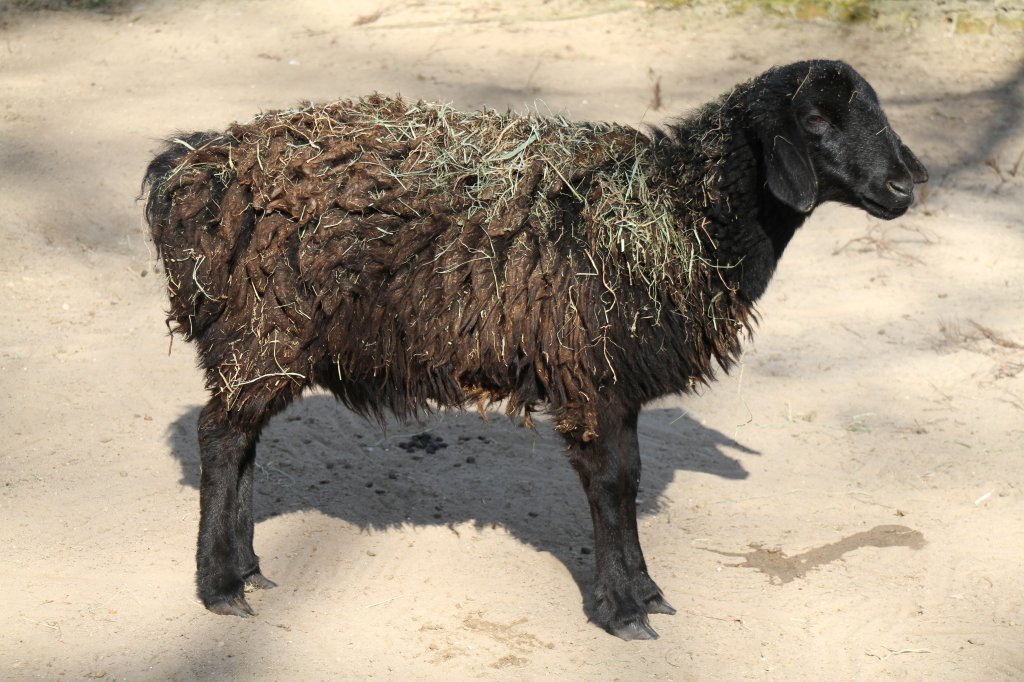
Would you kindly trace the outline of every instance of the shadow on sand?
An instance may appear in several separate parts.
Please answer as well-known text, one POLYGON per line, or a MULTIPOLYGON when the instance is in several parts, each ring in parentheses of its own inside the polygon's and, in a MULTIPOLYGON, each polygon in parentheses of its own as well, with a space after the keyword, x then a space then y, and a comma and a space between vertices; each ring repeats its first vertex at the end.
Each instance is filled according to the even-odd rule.
MULTIPOLYGON (((265 429, 258 447, 254 515, 257 522, 292 512, 314 510, 370 531, 409 524, 453 526, 470 521, 478 527, 502 527, 518 539, 559 559, 569 570, 580 589, 588 616, 592 561, 591 524, 586 500, 577 478, 565 458, 562 440, 547 423, 538 421, 537 431, 525 430, 495 411, 485 423, 477 413, 450 411, 430 416, 420 423, 389 422, 384 429, 355 415, 327 395, 314 394, 292 405, 265 429)), ((656 513, 677 470, 707 473, 727 479, 745 479, 748 474, 740 461, 726 451, 747 455, 759 454, 717 431, 704 427, 677 409, 644 410, 640 422, 641 451, 644 459, 638 514, 656 513)), ((181 484, 198 490, 200 469, 196 429, 199 405, 180 416, 167 431, 171 450, 181 467, 181 484)), ((255 548, 260 551, 258 528, 255 548)))

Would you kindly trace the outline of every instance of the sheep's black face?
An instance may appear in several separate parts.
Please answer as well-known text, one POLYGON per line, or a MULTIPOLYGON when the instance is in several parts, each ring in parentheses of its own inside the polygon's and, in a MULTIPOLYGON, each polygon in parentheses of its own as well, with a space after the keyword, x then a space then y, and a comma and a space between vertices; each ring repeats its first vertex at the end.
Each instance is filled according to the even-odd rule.
POLYGON ((862 208, 872 215, 887 220, 901 216, 912 205, 914 184, 927 181, 927 170, 891 129, 871 86, 849 66, 841 62, 814 61, 795 64, 772 73, 775 97, 789 99, 781 120, 775 121, 768 137, 762 132, 766 153, 766 168, 769 187, 780 200, 805 213, 824 201, 836 201, 862 208))
POLYGON ((808 152, 819 183, 818 202, 832 200, 861 207, 874 216, 885 219, 893 219, 903 214, 913 202, 914 184, 927 181, 927 173, 915 156, 892 130, 869 85, 858 77, 829 80, 794 103, 796 117, 807 142, 808 152))

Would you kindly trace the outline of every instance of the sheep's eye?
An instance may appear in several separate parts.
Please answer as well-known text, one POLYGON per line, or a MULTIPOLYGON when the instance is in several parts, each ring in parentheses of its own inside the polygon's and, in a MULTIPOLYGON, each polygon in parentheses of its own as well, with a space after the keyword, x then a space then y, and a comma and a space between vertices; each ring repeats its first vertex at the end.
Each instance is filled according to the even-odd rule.
POLYGON ((822 116, 817 114, 811 114, 804 118, 805 126, 809 131, 820 134, 825 132, 830 127, 830 122, 822 116))

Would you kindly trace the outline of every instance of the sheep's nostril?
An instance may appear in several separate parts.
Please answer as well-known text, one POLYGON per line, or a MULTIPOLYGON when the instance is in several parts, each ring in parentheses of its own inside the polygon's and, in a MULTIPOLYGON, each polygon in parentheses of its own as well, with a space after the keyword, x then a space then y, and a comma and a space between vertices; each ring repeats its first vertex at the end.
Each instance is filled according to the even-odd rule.
POLYGON ((913 191, 913 186, 912 181, 906 180, 889 180, 887 183, 887 187, 891 192, 899 197, 906 197, 911 195, 913 191))

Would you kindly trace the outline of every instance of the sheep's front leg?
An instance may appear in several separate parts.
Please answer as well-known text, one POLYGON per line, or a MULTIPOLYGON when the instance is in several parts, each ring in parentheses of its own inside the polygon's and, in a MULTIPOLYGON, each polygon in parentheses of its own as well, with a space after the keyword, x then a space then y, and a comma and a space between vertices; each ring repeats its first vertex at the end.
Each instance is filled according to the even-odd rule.
POLYGON ((600 434, 596 439, 585 443, 570 440, 570 459, 580 478, 587 496, 593 520, 596 569, 595 594, 597 605, 596 619, 612 633, 624 639, 654 639, 658 636, 648 622, 647 613, 675 613, 664 599, 661 591, 648 574, 638 536, 635 501, 640 477, 640 459, 636 428, 638 410, 608 408, 602 415, 600 434))
POLYGON ((641 472, 641 463, 637 430, 637 414, 633 414, 624 427, 618 430, 618 442, 616 446, 624 475, 628 475, 631 484, 625 491, 620 502, 618 519, 621 524, 626 561, 634 592, 648 613, 674 615, 677 611, 665 599, 662 591, 649 575, 639 538, 637 519, 636 502, 641 472))
POLYGON ((252 526, 251 506, 252 464, 256 437, 233 424, 219 400, 213 399, 203 410, 199 419, 199 440, 201 459, 200 498, 200 518, 197 557, 197 584, 199 596, 208 609, 219 614, 245 617, 255 613, 244 598, 245 577, 240 561, 255 561, 255 574, 259 574, 258 562, 251 548, 252 526))

